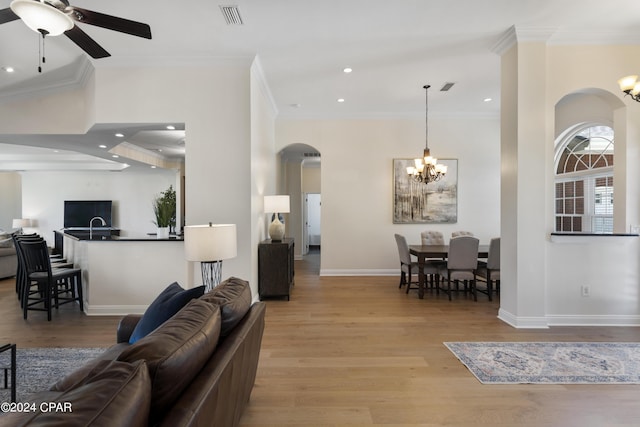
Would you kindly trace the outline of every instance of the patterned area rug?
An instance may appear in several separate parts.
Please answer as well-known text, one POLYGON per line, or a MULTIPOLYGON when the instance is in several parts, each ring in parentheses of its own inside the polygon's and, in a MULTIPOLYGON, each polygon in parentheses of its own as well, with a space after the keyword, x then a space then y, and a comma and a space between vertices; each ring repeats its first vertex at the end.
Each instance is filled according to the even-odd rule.
POLYGON ((445 346, 484 384, 508 384, 531 383, 554 384, 640 384, 640 343, 540 342, 444 342, 445 346))
MULTIPOLYGON (((46 390, 57 381, 81 366, 86 362, 96 357, 106 350, 102 348, 17 348, 16 355, 16 364, 17 402, 25 402, 28 395, 39 391, 46 390)), ((10 402, 10 389, 4 389, 4 373, 2 369, 0 383, 0 402, 10 402)), ((0 368, 10 367, 10 350, 0 354, 0 368)), ((9 376, 9 387, 12 382, 9 376)))

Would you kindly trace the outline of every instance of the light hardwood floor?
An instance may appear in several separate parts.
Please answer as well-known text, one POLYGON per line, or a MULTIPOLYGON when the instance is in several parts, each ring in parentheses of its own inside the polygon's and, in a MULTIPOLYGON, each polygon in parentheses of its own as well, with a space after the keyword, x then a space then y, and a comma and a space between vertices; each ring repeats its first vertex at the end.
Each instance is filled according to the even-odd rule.
MULTIPOLYGON (((286 426, 525 426, 640 426, 640 385, 481 385, 441 343, 448 341, 639 341, 640 328, 590 327, 559 327, 546 330, 516 330, 497 319, 498 302, 489 303, 483 295, 477 303, 460 295, 451 302, 442 294, 438 297, 427 292, 424 300, 418 300, 416 291, 398 290, 398 277, 318 277, 318 257, 296 262, 296 284, 290 300, 267 300, 267 317, 256 383, 240 425, 247 427, 286 426)), ((108 346, 114 342, 118 317, 86 317, 71 307, 60 310, 49 323, 43 313, 30 314, 28 322, 22 319, 11 280, 0 281, 1 341, 11 341, 25 347, 65 346, 108 346)))

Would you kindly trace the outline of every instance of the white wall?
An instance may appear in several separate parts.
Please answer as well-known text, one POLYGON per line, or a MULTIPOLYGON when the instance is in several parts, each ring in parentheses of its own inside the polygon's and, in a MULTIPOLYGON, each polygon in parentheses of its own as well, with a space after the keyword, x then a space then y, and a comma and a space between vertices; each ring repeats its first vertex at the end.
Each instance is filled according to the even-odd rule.
POLYGON ((431 152, 439 158, 458 158, 458 222, 454 224, 421 224, 401 225, 392 223, 392 159, 397 158, 414 158, 421 154, 424 147, 424 119, 318 120, 277 120, 276 137, 277 150, 294 143, 302 143, 312 146, 322 153, 321 179, 322 197, 322 246, 321 275, 374 274, 397 274, 399 261, 393 233, 404 234, 410 244, 420 244, 420 231, 427 229, 440 230, 448 236, 457 229, 471 230, 484 242, 499 234, 500 221, 499 206, 500 201, 499 122, 497 117, 430 117, 429 135, 431 152))
POLYGON ((238 224, 238 257, 224 262, 223 276, 236 276, 250 280, 253 275, 252 254, 256 249, 253 245, 255 229, 251 206, 251 154, 250 69, 252 58, 239 58, 172 67, 151 66, 126 68, 108 67, 96 69, 86 88, 0 105, 0 133, 56 133, 69 134, 86 131, 93 123, 133 123, 180 122, 185 124, 187 134, 185 170, 186 224, 192 224, 211 222, 238 224), (238 173, 239 169, 248 173, 238 173))
POLYGON ((271 195, 276 194, 276 165, 278 156, 276 154, 274 129, 276 112, 270 93, 263 76, 260 62, 257 57, 251 68, 251 173, 252 177, 251 190, 251 257, 252 274, 251 281, 255 297, 258 293, 258 272, 257 247, 260 242, 268 237, 267 231, 269 223, 267 216, 264 212, 264 195, 271 195))
MULTIPOLYGON (((584 109, 574 109, 570 112, 565 108, 556 109, 554 130, 560 131, 569 125, 589 121, 604 123, 615 128, 615 163, 614 167, 615 205, 615 232, 628 233, 631 226, 640 223, 638 200, 640 195, 639 174, 637 163, 640 150, 640 104, 629 99, 623 100, 624 94, 618 89, 617 80, 640 69, 640 62, 636 48, 629 46, 601 46, 565 47, 548 47, 550 68, 548 72, 550 84, 549 109, 568 94, 587 93, 580 97, 584 109)), ((547 245, 546 313, 549 324, 615 324, 619 325, 640 324, 640 240, 636 237, 578 237, 552 237, 547 245), (581 296, 581 286, 590 286, 590 297, 581 296)), ((553 231, 553 212, 548 212, 548 230, 553 231)), ((554 189, 548 188, 547 198, 553 201, 554 189)))
POLYGON ((21 178, 18 173, 10 172, 0 172, 0 229, 8 232, 12 230, 12 220, 16 218, 22 218, 22 203, 21 182, 21 178))
POLYGON ((63 229, 64 200, 113 200, 112 216, 113 227, 120 228, 123 236, 139 236, 148 233, 155 233, 154 217, 151 203, 155 196, 172 185, 176 186, 176 173, 172 171, 162 171, 157 169, 148 173, 138 172, 117 173, 108 172, 22 172, 23 213, 37 221, 35 230, 46 238, 49 244, 53 245, 53 231, 63 229))
POLYGON ((321 193, 321 167, 313 166, 314 167, 306 166, 303 162, 302 191, 305 193, 321 193))
POLYGON ((639 222, 638 196, 640 188, 637 161, 640 150, 640 116, 635 102, 622 102, 623 95, 616 83, 619 78, 640 69, 637 48, 629 46, 548 46, 543 42, 519 42, 502 55, 502 218, 502 269, 500 318, 517 327, 545 327, 553 325, 640 325, 640 263, 638 238, 625 236, 549 236, 554 230, 554 137, 567 126, 588 121, 611 123, 615 131, 615 228, 617 232, 628 231, 630 226, 639 222), (589 94, 580 102, 575 102, 575 94, 589 94), (582 286, 589 286, 590 296, 582 296, 582 286), (567 102, 572 102, 573 108, 565 108, 567 102))

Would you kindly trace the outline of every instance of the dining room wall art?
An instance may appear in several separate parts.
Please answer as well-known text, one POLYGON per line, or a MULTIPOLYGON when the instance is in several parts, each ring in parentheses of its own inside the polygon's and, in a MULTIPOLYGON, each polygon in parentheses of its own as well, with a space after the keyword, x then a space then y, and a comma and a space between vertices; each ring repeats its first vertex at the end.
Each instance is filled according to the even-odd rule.
POLYGON ((393 159, 393 223, 398 224, 439 223, 457 223, 457 159, 441 159, 437 160, 448 167, 447 174, 439 181, 426 184, 414 181, 407 173, 407 167, 414 165, 414 159, 393 159))

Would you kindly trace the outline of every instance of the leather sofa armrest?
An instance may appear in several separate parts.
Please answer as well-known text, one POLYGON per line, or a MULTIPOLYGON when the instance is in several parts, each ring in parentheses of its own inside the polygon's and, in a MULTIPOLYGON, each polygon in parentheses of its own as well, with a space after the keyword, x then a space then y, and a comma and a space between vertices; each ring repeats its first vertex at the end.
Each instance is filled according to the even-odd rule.
POLYGON ((143 316, 139 314, 129 314, 122 318, 119 323, 117 330, 117 343, 128 342, 131 335, 137 324, 143 316))

